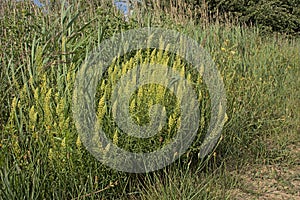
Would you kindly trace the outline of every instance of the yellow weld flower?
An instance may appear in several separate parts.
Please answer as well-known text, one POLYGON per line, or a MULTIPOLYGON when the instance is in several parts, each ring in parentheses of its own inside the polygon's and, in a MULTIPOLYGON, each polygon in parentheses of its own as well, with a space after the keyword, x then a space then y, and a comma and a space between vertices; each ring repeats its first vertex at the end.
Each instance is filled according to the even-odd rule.
POLYGON ((51 88, 50 88, 47 93, 45 97, 44 106, 44 111, 45 123, 49 125, 50 124, 52 124, 51 118, 52 120, 51 106, 52 90, 51 88))
POLYGON ((43 74, 41 78, 41 93, 42 95, 46 94, 48 90, 47 83, 47 75, 45 74, 43 74))
POLYGON ((192 78, 190 72, 187 76, 187 80, 191 83, 192 83, 192 78))
POLYGON ((130 103, 130 112, 133 113, 135 111, 136 107, 136 100, 134 97, 133 99, 130 103))
POLYGON ((163 56, 163 50, 162 49, 158 50, 158 51, 156 55, 156 59, 158 63, 161 63, 163 56))
POLYGON ((176 70, 180 70, 181 68, 181 61, 179 56, 176 56, 175 60, 173 64, 173 69, 176 70))
POLYGON ((67 117, 64 121, 64 130, 68 130, 69 129, 70 121, 70 117, 67 117))
POLYGON ((154 49, 151 54, 150 57, 151 57, 150 64, 156 64, 156 49, 154 49))
POLYGON ((118 143, 118 132, 116 129, 115 132, 113 136, 113 144, 117 145, 118 143))
POLYGON ((39 101, 40 96, 39 93, 39 88, 35 88, 34 91, 34 99, 37 104, 39 101))
POLYGON ((171 130, 174 126, 175 124, 175 120, 173 116, 174 115, 170 115, 169 120, 168 127, 169 125, 170 132, 171 130))
POLYGON ((64 115, 65 104, 65 100, 64 98, 60 98, 58 101, 58 103, 56 107, 56 114, 59 118, 59 120, 64 120, 65 116, 64 115))
POLYGON ((38 115, 36 111, 35 113, 35 108, 36 107, 32 106, 29 111, 29 123, 32 128, 32 130, 34 130, 35 124, 36 124, 38 115))
POLYGON ((109 151, 110 149, 110 142, 104 149, 104 153, 109 151))
POLYGON ((102 110, 105 104, 106 94, 105 90, 104 93, 100 99, 98 105, 98 113, 99 111, 102 112, 102 110))
POLYGON ((53 161, 54 155, 53 150, 51 147, 48 152, 48 159, 51 161, 53 161))
POLYGON ((143 101, 144 92, 143 91, 144 89, 143 88, 139 88, 138 90, 137 99, 138 106, 142 105, 143 101))
POLYGON ((11 113, 10 111, 11 115, 15 115, 16 108, 19 101, 19 99, 18 101, 16 97, 14 97, 12 101, 11 108, 11 113))
POLYGON ((79 150, 81 147, 81 140, 79 134, 76 141, 76 145, 79 150))
POLYGON ((66 148, 66 137, 64 137, 61 143, 61 146, 62 148, 66 148))

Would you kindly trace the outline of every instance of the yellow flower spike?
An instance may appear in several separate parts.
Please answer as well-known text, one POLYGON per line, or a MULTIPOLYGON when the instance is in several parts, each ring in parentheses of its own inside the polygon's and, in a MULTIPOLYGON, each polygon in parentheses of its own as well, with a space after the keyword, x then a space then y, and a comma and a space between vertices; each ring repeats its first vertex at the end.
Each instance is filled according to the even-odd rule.
POLYGON ((115 76, 119 73, 120 69, 120 66, 119 65, 115 65, 114 68, 112 75, 114 74, 115 76))
MULTIPOLYGON (((56 115, 59 116, 59 120, 64 119, 64 115, 65 103, 65 99, 63 98, 57 99, 58 101, 58 103, 56 107, 56 115)), ((56 94, 58 94, 57 92, 56 94)))
POLYGON ((40 102, 39 101, 40 96, 39 93, 39 88, 35 88, 34 91, 34 98, 36 103, 40 102))
POLYGON ((170 48, 170 44, 167 44, 165 48, 163 56, 163 60, 169 60, 169 56, 168 53, 170 48))
MULTIPOLYGON (((114 71, 110 74, 109 79, 109 84, 113 85, 115 82, 117 76, 117 72, 114 71)), ((106 87, 108 85, 107 83, 106 87)))
POLYGON ((169 120, 168 127, 169 125, 169 131, 172 131, 170 130, 174 127, 175 121, 175 120, 173 116, 174 115, 170 115, 169 120))
POLYGON ((105 116, 107 108, 107 106, 108 105, 104 104, 103 108, 98 109, 98 113, 97 114, 98 118, 98 122, 101 124, 102 124, 104 116, 105 116))
POLYGON ((130 66, 130 61, 127 61, 121 65, 121 75, 125 75, 127 71, 127 70, 129 67, 127 66, 130 66))
POLYGON ((151 99, 149 99, 147 103, 149 107, 150 108, 152 108, 150 107, 154 105, 154 101, 152 97, 151 99))
POLYGON ((98 110, 103 108, 104 106, 107 95, 106 90, 104 90, 104 92, 99 101, 98 106, 98 110))
POLYGON ((17 105, 19 101, 19 99, 18 101, 16 97, 14 97, 12 101, 11 108, 11 113, 10 111, 11 115, 15 116, 14 115, 17 107, 17 105))
POLYGON ((222 51, 224 51, 225 53, 226 49, 227 48, 222 47, 221 50, 222 51))
POLYGON ((163 101, 166 94, 167 88, 163 87, 164 88, 161 88, 160 92, 158 94, 158 101, 163 101))
POLYGON ((128 65, 128 69, 131 69, 136 65, 135 60, 134 58, 130 58, 128 65))
POLYGON ((34 130, 37 120, 38 115, 36 111, 35 113, 35 108, 33 105, 30 109, 29 114, 29 123, 32 128, 32 132, 34 130))
POLYGON ((100 88, 101 92, 104 91, 105 91, 105 85, 106 87, 105 80, 102 80, 100 88))
MULTIPOLYGON (((122 73, 122 69, 120 68, 117 74, 116 78, 115 83, 117 83, 117 81, 121 78, 123 74, 122 73)), ((120 67, 122 67, 121 65, 120 67)))
POLYGON ((118 132, 116 129, 115 132, 113 136, 113 144, 117 145, 118 143, 118 132))
POLYGON ((61 98, 60 97, 60 92, 58 92, 54 94, 54 98, 55 102, 59 102, 61 98))
POLYGON ((142 56, 140 59, 140 63, 142 64, 146 64, 150 62, 151 54, 150 49, 147 49, 145 53, 146 54, 144 58, 142 56))
POLYGON ((44 111, 45 123, 48 124, 52 124, 51 118, 52 120, 51 106, 52 90, 51 88, 50 88, 47 93, 45 97, 44 106, 44 111))
POLYGON ((61 143, 61 146, 62 148, 66 148, 66 137, 64 137, 61 143))
POLYGON ((111 86, 111 84, 106 84, 105 87, 105 92, 108 94, 110 94, 112 89, 111 86))
POLYGON ((166 66, 167 68, 169 61, 170 58, 167 56, 165 57, 163 57, 162 60, 162 65, 166 66))
POLYGON ((113 66, 117 65, 113 62, 108 68, 108 73, 109 75, 113 73, 113 71, 114 67, 113 66))
POLYGON ((229 118, 228 117, 227 113, 225 113, 225 116, 224 121, 227 122, 229 118))
POLYGON ((79 134, 76 141, 76 145, 79 150, 81 147, 81 143, 82 145, 81 140, 79 134))
POLYGON ((137 103, 139 107, 142 103, 143 101, 143 90, 144 89, 140 88, 138 90, 137 99, 137 103))
POLYGON ((142 50, 143 51, 141 48, 138 52, 137 50, 137 52, 133 59, 132 58, 132 63, 130 63, 130 68, 136 67, 135 66, 139 63, 143 63, 143 59, 144 61, 143 56, 142 50))
POLYGON ((180 73, 181 78, 185 78, 185 68, 184 64, 181 68, 180 73))
POLYGON ((43 74, 42 78, 41 79, 41 90, 40 94, 44 95, 45 94, 47 93, 48 89, 47 82, 47 78, 46 74, 43 74))
POLYGON ((136 100, 134 97, 133 99, 130 103, 130 111, 131 113, 135 111, 136 107, 136 100))
POLYGON ((110 149, 110 142, 104 149, 104 153, 108 152, 110 149))
POLYGON ((181 70, 181 60, 179 56, 176 56, 175 60, 173 64, 173 69, 176 70, 181 70))
POLYGON ((156 64, 156 51, 158 50, 154 49, 151 54, 150 57, 151 57, 150 64, 156 64))
POLYGON ((187 76, 187 79, 191 84, 192 80, 190 72, 187 76))
POLYGON ((141 120, 139 116, 136 117, 137 124, 141 124, 141 120))
POLYGON ((198 101, 201 102, 203 97, 202 91, 199 89, 198 92, 198 101))
POLYGON ((163 50, 161 49, 159 49, 156 56, 156 59, 158 63, 162 63, 161 62, 163 58, 163 50))
POLYGON ((72 79, 72 74, 70 70, 67 74, 66 81, 67 81, 67 85, 69 85, 70 84, 72 79))
MULTIPOLYGON (((65 130, 65 120, 63 119, 64 120, 59 120, 58 125, 58 126, 60 130, 61 131, 65 130)), ((57 127, 57 125, 54 125, 54 127, 57 127)), ((55 124, 56 124, 56 123, 55 122, 55 124)))
POLYGON ((64 121, 64 129, 67 130, 69 129, 70 119, 68 116, 64 121))
POLYGON ((54 155, 53 150, 51 147, 48 152, 48 159, 51 161, 53 161, 54 155))
POLYGON ((34 89, 34 80, 32 76, 31 74, 29 79, 28 82, 32 89, 34 89))

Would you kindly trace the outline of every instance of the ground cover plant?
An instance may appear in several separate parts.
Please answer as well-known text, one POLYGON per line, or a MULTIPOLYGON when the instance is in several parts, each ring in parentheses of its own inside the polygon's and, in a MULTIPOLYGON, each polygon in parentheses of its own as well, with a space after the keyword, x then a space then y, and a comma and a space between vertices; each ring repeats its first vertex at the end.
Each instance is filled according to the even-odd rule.
POLYGON ((151 14, 144 6, 127 21, 113 6, 111 1, 89 1, 68 2, 72 7, 66 7, 64 3, 54 3, 50 13, 46 14, 30 2, 9 2, 0 5, 0 81, 0 199, 204 199, 285 198, 296 199, 300 190, 299 178, 300 110, 299 92, 300 80, 300 39, 277 34, 262 35, 258 27, 244 26, 229 20, 224 23, 202 19, 201 23, 188 12, 184 13, 178 8, 169 13, 157 6, 151 14), (134 142, 122 138, 111 122, 110 114, 105 112, 105 107, 113 106, 106 102, 113 82, 129 68, 134 66, 134 60, 151 60, 172 66, 193 82, 197 91, 202 95, 201 104, 202 113, 198 138, 189 149, 178 161, 159 171, 146 174, 130 174, 116 171, 103 165, 86 150, 79 137, 72 118, 72 104, 73 86, 76 74, 88 54, 105 39, 124 30, 152 26, 174 29, 191 37, 200 43, 211 55, 223 78, 227 95, 227 113, 228 119, 222 132, 222 137, 214 151, 204 159, 198 159, 198 148, 201 143, 201 136, 205 133, 209 117, 209 95, 201 78, 189 71, 188 64, 175 56, 153 49, 141 52, 134 52, 130 58, 116 61, 107 72, 107 77, 99 85, 96 110, 113 142, 121 147, 141 151, 150 151, 168 142, 177 124, 176 102, 171 93, 156 85, 149 85, 138 90, 132 98, 131 112, 136 123, 147 123, 146 113, 149 106, 157 102, 168 102, 168 123, 163 132, 140 146, 133 146, 134 142), (148 100, 143 92, 155 91, 148 100), (262 181, 267 179, 270 185, 262 181), (256 188, 257 183, 263 188, 256 188))

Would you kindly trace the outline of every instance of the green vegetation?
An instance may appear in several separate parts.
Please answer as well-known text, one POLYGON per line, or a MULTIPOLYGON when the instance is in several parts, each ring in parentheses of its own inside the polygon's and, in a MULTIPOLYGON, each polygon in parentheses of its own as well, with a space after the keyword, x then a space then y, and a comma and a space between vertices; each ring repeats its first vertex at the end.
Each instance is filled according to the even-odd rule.
MULTIPOLYGON (((265 33, 279 32, 280 33, 286 33, 294 35, 299 35, 300 29, 300 2, 297 0, 178 0, 174 1, 168 1, 156 2, 154 6, 157 7, 169 10, 174 10, 174 8, 183 7, 186 13, 192 12, 192 13, 197 15, 199 19, 208 17, 209 15, 210 21, 216 21, 220 20, 223 21, 236 19, 239 24, 245 24, 249 25, 253 24, 260 27, 265 33)), ((154 1, 148 0, 149 5, 154 1)))
MULTIPOLYGON (((14 3, 10 1, 0 5, 0 80, 0 199, 201 199, 230 199, 235 197, 234 190, 241 190, 250 194, 259 195, 243 185, 239 173, 245 167, 249 168, 259 165, 273 165, 296 169, 299 165, 299 151, 289 150, 300 145, 299 128, 300 120, 299 116, 300 110, 299 92, 300 80, 300 42, 298 37, 288 38, 283 35, 262 35, 260 26, 249 27, 237 25, 229 20, 225 23, 202 18, 201 22, 193 17, 198 15, 189 12, 189 8, 179 6, 171 13, 155 7, 155 11, 150 14, 144 6, 126 23, 112 6, 110 1, 89 0, 74 2, 70 8, 53 6, 51 13, 45 14, 28 2, 14 3), (149 26, 157 26, 176 30, 189 36, 199 42, 212 56, 223 78, 227 94, 227 113, 228 119, 217 147, 208 157, 200 161, 197 157, 197 149, 209 119, 207 103, 209 99, 207 92, 203 90, 205 113, 199 136, 190 149, 178 161, 159 171, 146 174, 129 174, 113 170, 103 165, 90 154, 81 143, 72 118, 72 104, 73 86, 76 74, 88 54, 100 43, 114 34, 125 30, 149 26)), ((97 111, 114 142, 125 148, 142 148, 127 146, 126 140, 119 137, 110 121, 109 114, 102 114, 103 107, 112 105, 102 103, 111 86, 104 81, 99 84, 97 111)), ((135 98, 139 96, 143 97, 143 91, 164 91, 157 86, 149 86, 138 91, 132 100, 142 112, 138 114, 131 109, 132 114, 137 122, 147 122, 147 118, 143 118, 147 108, 141 106, 144 99, 135 98)), ((179 61, 173 65, 188 77, 189 73, 184 62, 179 61)), ((154 148, 161 144, 161 136, 166 143, 169 139, 162 133, 154 139, 154 148)), ((160 60, 159 51, 151 50, 150 58, 166 63, 164 59, 160 60)), ((123 66, 132 67, 129 59, 118 63, 123 66)), ((290 185, 289 194, 294 195, 299 189, 290 185)), ((107 81, 113 80, 110 75, 114 65, 107 73, 107 81)), ((168 109, 173 110, 174 118, 177 114, 175 104, 168 109)), ((137 53, 132 56, 140 57, 148 52, 137 53)), ((152 98, 159 102, 163 100, 153 94, 152 98)), ((167 127, 164 132, 173 130, 167 127)), ((299 181, 299 169, 296 175, 299 181)), ((200 86, 199 81, 196 85, 196 89, 200 86)), ((168 97, 172 103, 171 93, 168 97)), ((255 14, 254 18, 261 17, 255 14)))

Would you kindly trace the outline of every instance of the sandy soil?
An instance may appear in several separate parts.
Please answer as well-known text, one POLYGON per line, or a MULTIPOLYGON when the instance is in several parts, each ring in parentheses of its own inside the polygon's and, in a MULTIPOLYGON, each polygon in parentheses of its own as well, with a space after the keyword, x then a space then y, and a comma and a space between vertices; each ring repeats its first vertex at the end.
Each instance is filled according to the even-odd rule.
POLYGON ((232 174, 238 178, 240 185, 237 189, 232 190, 231 195, 233 199, 238 199, 242 200, 247 199, 253 199, 280 200, 284 199, 293 200, 300 200, 300 144, 295 146, 295 144, 288 147, 290 149, 291 155, 290 153, 289 163, 286 164, 282 162, 280 164, 268 165, 253 165, 244 167, 240 172, 233 171, 232 174))

